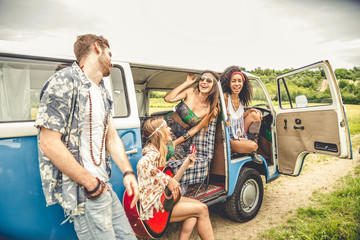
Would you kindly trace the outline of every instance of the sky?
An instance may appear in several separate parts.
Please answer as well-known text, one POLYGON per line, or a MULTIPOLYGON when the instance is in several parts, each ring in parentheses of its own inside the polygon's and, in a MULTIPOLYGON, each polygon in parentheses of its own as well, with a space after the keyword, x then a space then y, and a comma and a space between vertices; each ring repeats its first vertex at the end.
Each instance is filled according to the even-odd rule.
POLYGON ((221 71, 231 65, 236 65, 252 70, 258 67, 280 70, 287 68, 298 68, 322 60, 329 60, 333 68, 352 68, 360 65, 360 1, 354 0, 187 0, 178 1, 166 0, 104 0, 100 1, 88 0, 0 0, 0 47, 19 42, 36 51, 72 56, 73 43, 78 35, 92 33, 106 37, 110 43, 113 59, 130 62, 221 71))

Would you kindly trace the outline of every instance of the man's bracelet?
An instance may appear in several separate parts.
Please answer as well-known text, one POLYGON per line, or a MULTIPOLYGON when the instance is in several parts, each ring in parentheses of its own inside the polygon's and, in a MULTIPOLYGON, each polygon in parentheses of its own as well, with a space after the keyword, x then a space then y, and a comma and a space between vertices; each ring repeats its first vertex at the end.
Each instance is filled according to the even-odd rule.
POLYGON ((131 170, 127 170, 129 171, 125 171, 123 174, 123 178, 125 178, 125 176, 130 175, 135 175, 135 173, 131 170))
POLYGON ((103 181, 99 180, 100 182, 100 190, 98 194, 94 196, 93 196, 89 194, 85 193, 87 198, 89 198, 91 200, 95 200, 99 198, 101 195, 102 197, 103 192, 106 187, 105 183, 103 181))
POLYGON ((96 178, 98 182, 97 186, 92 190, 90 191, 85 187, 84 186, 84 190, 87 195, 95 194, 93 193, 97 192, 100 186, 101 182, 99 178, 97 176, 96 178))

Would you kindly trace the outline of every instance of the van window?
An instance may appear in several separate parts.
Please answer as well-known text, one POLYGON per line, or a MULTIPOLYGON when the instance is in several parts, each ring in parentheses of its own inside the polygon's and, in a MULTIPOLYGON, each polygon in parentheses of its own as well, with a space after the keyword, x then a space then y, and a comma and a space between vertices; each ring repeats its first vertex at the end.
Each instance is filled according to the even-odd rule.
POLYGON ((263 89, 257 80, 250 80, 251 85, 253 89, 253 97, 250 102, 249 105, 249 107, 265 107, 269 106, 269 103, 267 99, 263 89))
MULTIPOLYGON (((35 120, 40 102, 40 92, 45 82, 57 71, 72 64, 72 62, 65 62, 18 58, 14 57, 4 57, 0 56, 0 122, 19 121, 31 121, 35 120)), ((113 92, 110 91, 114 101, 114 117, 120 117, 127 116, 129 111, 123 76, 121 69, 117 67, 113 67, 111 70, 111 75, 110 80, 111 81, 105 79, 105 85, 109 91, 110 86, 107 86, 106 82, 110 82, 113 88, 113 92)))
POLYGON ((328 80, 324 71, 321 67, 316 67, 303 72, 298 73, 279 79, 279 83, 280 97, 279 101, 281 109, 284 109, 314 107, 328 105, 332 105, 332 99, 329 87, 328 80))
POLYGON ((40 92, 45 82, 56 70, 60 66, 61 68, 61 63, 57 62, 51 62, 12 58, 10 57, 0 57, 0 122, 9 121, 24 121, 35 120, 40 101, 39 96, 40 96, 40 92))
POLYGON ((122 71, 123 70, 116 66, 112 68, 111 69, 111 74, 109 78, 111 79, 112 96, 114 104, 114 116, 117 117, 125 117, 129 115, 129 106, 127 94, 123 76, 122 71))
POLYGON ((150 98, 149 111, 150 115, 156 113, 166 112, 169 111, 173 110, 174 106, 176 106, 179 102, 180 101, 173 103, 167 103, 164 99, 164 98, 169 91, 150 91, 150 98))

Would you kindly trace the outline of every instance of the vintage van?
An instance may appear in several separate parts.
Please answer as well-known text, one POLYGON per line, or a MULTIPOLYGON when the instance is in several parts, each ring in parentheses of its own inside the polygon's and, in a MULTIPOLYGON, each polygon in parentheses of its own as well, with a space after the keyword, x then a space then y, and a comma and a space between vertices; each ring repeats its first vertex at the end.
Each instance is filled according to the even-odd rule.
MULTIPOLYGON (((276 111, 264 85, 258 77, 248 73, 254 92, 251 107, 259 109, 263 114, 258 153, 262 156, 263 164, 255 164, 249 155, 231 154, 228 137, 227 115, 223 94, 220 95, 221 112, 214 124, 212 136, 214 140, 213 144, 209 143, 209 170, 203 184, 199 186, 193 196, 208 205, 225 202, 225 210, 234 221, 248 221, 255 217, 261 206, 263 198, 263 177, 266 183, 273 181, 281 174, 296 176, 300 174, 306 155, 310 153, 324 154, 344 158, 352 158, 351 144, 345 110, 335 75, 328 61, 321 61, 292 71, 277 77, 278 93, 278 106, 276 111), (300 95, 294 88, 294 81, 300 82, 312 78, 322 82, 323 99, 318 99, 314 103, 312 96, 300 95)), ((4 49, 0 54, 0 189, 1 196, 0 207, 0 239, 77 239, 72 224, 68 222, 61 225, 65 218, 62 208, 58 205, 47 207, 43 195, 38 165, 38 154, 36 137, 37 131, 34 126, 34 122, 39 104, 39 93, 44 83, 58 68, 73 62, 73 57, 63 57, 26 55, 22 52, 10 52, 4 49)), ((188 72, 199 74, 202 70, 139 64, 113 60, 114 66, 111 71, 111 76, 105 79, 106 85, 114 101, 114 118, 117 130, 125 146, 128 157, 134 169, 142 154, 141 125, 148 117, 165 115, 166 111, 151 106, 150 96, 153 91, 169 91, 184 81, 188 72)), ((113 165, 111 181, 121 200, 123 195, 122 174, 117 167, 113 165)))

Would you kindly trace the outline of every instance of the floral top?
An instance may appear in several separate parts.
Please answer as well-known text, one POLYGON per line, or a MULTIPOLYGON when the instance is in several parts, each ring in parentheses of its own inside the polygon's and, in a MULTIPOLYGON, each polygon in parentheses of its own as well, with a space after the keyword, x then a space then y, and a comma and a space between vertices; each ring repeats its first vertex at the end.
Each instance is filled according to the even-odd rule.
MULTIPOLYGON (((91 84, 76 62, 74 62, 71 67, 64 68, 51 76, 44 85, 40 95, 40 104, 35 124, 37 128, 43 127, 62 133, 62 141, 78 162, 83 166, 80 139, 81 139, 82 125, 85 115, 85 109, 91 84)), ((62 206, 65 212, 66 216, 73 215, 78 215, 84 213, 84 204, 85 198, 83 186, 79 185, 58 169, 44 154, 38 146, 39 163, 40 172, 43 190, 47 205, 52 205, 58 203, 62 206)), ((99 83, 106 99, 104 99, 105 111, 111 113, 112 101, 108 92, 105 88, 103 80, 99 83)), ((111 170, 110 156, 106 152, 106 171, 110 178, 111 170)), ((39 132, 38 134, 38 144, 39 146, 39 132)))
MULTIPOLYGON (((182 101, 176 106, 176 112, 180 118, 175 117, 174 112, 167 114, 164 118, 171 129, 171 135, 174 140, 180 137, 187 131, 192 127, 195 126, 201 122, 202 118, 197 117, 189 107, 182 101)), ((177 145, 176 145, 174 154, 173 159, 184 159, 190 152, 190 139, 189 139, 177 145)))
POLYGON ((149 144, 144 147, 143 152, 143 157, 138 161, 137 168, 138 180, 140 191, 140 201, 142 209, 140 215, 140 219, 147 220, 153 217, 153 209, 163 211, 163 207, 161 203, 161 196, 164 190, 168 183, 170 177, 157 168, 158 166, 158 160, 160 156, 160 153, 156 147, 151 144, 149 144))

